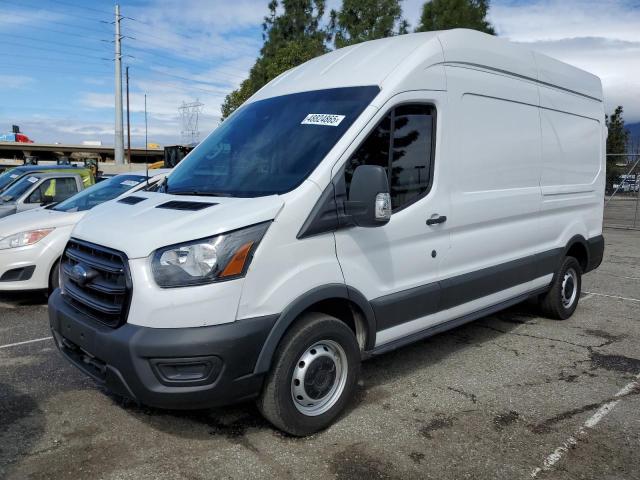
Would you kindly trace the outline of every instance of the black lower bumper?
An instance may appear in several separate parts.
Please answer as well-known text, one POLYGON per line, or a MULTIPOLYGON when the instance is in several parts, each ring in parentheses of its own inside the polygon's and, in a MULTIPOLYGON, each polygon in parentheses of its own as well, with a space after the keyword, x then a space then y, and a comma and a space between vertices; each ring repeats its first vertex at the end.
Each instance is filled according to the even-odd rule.
POLYGON ((588 239, 588 264, 586 269, 584 273, 591 271, 599 267, 603 260, 604 250, 605 244, 604 239, 605 238, 601 235, 588 239))
POLYGON ((50 325, 59 350, 73 364, 114 393, 131 398, 141 404, 160 408, 181 409, 207 408, 224 405, 256 397, 261 389, 264 376, 254 374, 254 368, 259 354, 277 316, 259 317, 216 326, 171 329, 149 328, 126 324, 114 330, 80 313, 65 302, 58 289, 49 299, 49 313, 50 325))

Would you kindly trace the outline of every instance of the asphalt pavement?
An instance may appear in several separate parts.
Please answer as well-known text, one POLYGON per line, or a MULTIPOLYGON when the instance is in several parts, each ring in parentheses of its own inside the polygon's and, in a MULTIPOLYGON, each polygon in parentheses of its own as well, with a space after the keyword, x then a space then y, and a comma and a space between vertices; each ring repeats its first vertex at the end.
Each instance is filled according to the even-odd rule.
POLYGON ((212 478, 407 479, 640 479, 640 231, 606 229, 605 259, 601 268, 585 276, 579 308, 571 319, 561 322, 541 318, 534 305, 524 304, 364 363, 357 399, 337 423, 325 431, 305 439, 288 438, 265 422, 251 403, 209 411, 179 412, 144 408, 111 396, 61 358, 49 336, 46 306, 41 295, 0 295, 0 479, 208 479, 212 478))

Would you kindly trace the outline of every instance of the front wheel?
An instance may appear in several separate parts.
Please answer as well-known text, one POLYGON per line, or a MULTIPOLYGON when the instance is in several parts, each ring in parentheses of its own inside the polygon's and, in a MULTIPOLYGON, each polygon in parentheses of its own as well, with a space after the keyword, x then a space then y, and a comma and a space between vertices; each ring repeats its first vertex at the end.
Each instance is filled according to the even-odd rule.
POLYGON ((272 368, 267 377, 263 391, 258 401, 258 406, 265 418, 278 428, 294 436, 306 436, 325 428, 331 424, 344 408, 352 397, 359 374, 360 360, 360 351, 354 333, 345 323, 331 316, 319 313, 310 313, 301 318, 284 337, 275 355, 272 368))
POLYGON ((576 309, 578 304, 581 290, 581 280, 582 270, 578 261, 573 257, 566 257, 561 266, 549 291, 541 297, 541 307, 545 315, 551 318, 559 320, 564 320, 570 317, 576 309))
POLYGON ((59 276, 60 260, 57 260, 51 270, 49 278, 49 287, 47 293, 49 295, 51 295, 55 289, 59 288, 59 276))

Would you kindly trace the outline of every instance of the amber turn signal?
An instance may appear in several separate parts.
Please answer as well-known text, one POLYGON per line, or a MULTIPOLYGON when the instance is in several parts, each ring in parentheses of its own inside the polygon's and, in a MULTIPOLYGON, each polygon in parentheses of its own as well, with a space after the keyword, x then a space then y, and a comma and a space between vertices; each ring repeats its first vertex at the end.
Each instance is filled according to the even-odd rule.
POLYGON ((233 256, 222 272, 219 277, 225 277, 238 275, 242 273, 246 261, 249 253, 254 242, 253 241, 245 244, 240 247, 233 256))

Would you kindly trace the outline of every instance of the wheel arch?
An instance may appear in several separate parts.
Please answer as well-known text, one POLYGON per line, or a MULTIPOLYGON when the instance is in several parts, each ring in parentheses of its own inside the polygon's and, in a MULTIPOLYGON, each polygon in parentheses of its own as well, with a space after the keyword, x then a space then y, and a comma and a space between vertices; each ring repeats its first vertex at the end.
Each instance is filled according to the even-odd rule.
POLYGON ((563 257, 570 256, 575 257, 582 269, 583 273, 586 272, 590 263, 590 256, 588 242, 582 235, 575 235, 568 241, 563 253, 563 257))
POLYGON ((362 351, 371 350, 375 344, 376 324, 373 310, 369 302, 358 290, 343 284, 332 284, 315 288, 298 297, 286 307, 276 321, 267 338, 258 357, 254 372, 256 374, 262 374, 269 371, 275 351, 288 330, 303 313, 314 311, 329 314, 343 321, 353 330, 362 351))

